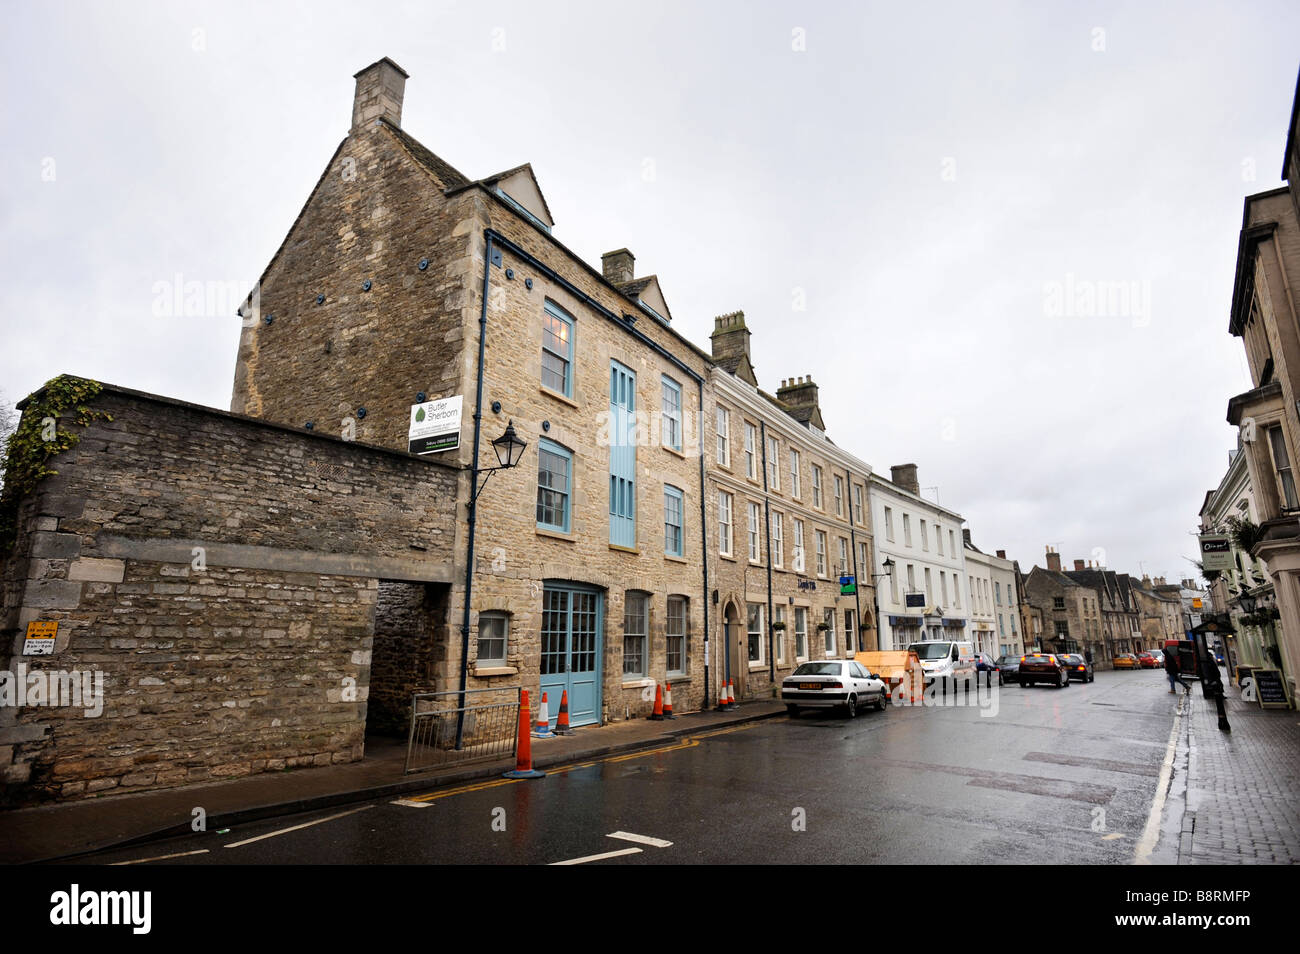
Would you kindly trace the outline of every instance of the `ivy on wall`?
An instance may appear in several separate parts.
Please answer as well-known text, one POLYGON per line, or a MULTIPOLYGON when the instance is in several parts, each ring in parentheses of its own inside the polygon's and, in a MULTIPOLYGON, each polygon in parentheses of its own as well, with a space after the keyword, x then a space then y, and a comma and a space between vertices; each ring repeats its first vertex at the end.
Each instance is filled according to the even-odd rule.
POLYGON ((112 420, 106 412, 92 409, 89 404, 102 390, 102 385, 92 380, 63 374, 51 380, 30 398, 16 430, 4 443, 5 478, 0 497, 0 555, 8 555, 16 540, 18 511, 22 502, 35 491, 41 480, 58 472, 46 466, 53 455, 75 448, 81 438, 73 427, 87 428, 95 419, 112 420))

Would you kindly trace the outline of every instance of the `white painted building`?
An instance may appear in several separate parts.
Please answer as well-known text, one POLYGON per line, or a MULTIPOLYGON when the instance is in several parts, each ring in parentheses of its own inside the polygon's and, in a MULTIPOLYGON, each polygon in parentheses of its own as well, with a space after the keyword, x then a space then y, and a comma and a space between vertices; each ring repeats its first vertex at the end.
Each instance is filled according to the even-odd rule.
POLYGON ((891 480, 872 473, 868 482, 875 550, 875 574, 883 573, 886 559, 894 563, 892 575, 878 579, 880 649, 904 649, 917 639, 966 639, 969 605, 961 516, 920 495, 916 464, 891 467, 891 480))
POLYGON ((1024 645, 1021 628, 1014 562, 1005 558, 1005 551, 989 554, 982 552, 970 542, 970 530, 963 530, 963 538, 970 610, 968 634, 977 651, 985 652, 995 659, 1003 655, 1022 654, 1024 645))

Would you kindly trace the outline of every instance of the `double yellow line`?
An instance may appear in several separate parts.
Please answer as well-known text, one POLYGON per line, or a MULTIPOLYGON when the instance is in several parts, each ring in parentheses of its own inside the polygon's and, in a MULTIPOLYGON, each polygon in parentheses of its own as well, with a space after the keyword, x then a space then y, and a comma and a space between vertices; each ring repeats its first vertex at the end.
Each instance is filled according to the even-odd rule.
MULTIPOLYGON (((606 763, 614 763, 638 759, 670 752, 697 747, 703 739, 748 729, 757 726, 758 721, 706 731, 684 737, 676 743, 654 748, 546 769, 547 775, 560 775, 579 769, 606 763)), ((461 794, 480 791, 517 783, 522 780, 502 778, 459 786, 422 795, 408 797, 405 801, 428 802, 461 794)))

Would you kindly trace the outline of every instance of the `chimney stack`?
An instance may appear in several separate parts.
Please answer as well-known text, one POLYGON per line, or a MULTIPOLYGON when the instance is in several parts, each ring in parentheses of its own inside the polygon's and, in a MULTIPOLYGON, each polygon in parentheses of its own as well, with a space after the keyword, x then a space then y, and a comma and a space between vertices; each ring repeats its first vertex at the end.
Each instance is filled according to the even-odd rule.
POLYGON ((1074 562, 1074 567, 1075 571, 1084 571, 1087 567, 1084 560, 1076 559, 1074 562))
POLYGON ((634 280, 634 257, 628 249, 624 248, 602 254, 602 269, 605 280, 616 286, 634 280))
POLYGON ((1055 552, 1052 547, 1048 546, 1046 552, 1047 567, 1050 571, 1057 572, 1061 572, 1061 562, 1059 553, 1055 552))
MULTIPOLYGON (((902 488, 918 496, 920 491, 916 463, 891 466, 891 481, 902 488)), ((782 396, 778 390, 778 397, 782 396)))
POLYGON ((351 131, 355 132, 381 118, 396 127, 400 127, 405 82, 409 75, 392 60, 385 57, 355 74, 356 83, 351 131))
POLYGON ((971 536, 971 532, 969 528, 962 528, 963 541, 967 545, 973 546, 971 536))
POLYGON ((725 360, 739 357, 743 355, 746 360, 750 359, 750 333, 747 329, 743 310, 716 317, 714 333, 710 334, 712 355, 715 360, 725 360))
POLYGON ((996 556, 1001 559, 1006 559, 1006 552, 1003 548, 996 551, 996 556))
POLYGON ((801 420, 808 421, 821 425, 818 387, 810 376, 783 380, 776 393, 778 400, 790 407, 792 411, 805 413, 795 415, 801 420))

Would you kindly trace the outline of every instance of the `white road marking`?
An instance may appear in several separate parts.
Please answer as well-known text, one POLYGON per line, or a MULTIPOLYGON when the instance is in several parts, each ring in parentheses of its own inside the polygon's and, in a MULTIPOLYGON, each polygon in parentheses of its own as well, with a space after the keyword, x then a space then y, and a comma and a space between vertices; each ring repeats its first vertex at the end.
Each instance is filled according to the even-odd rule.
POLYGON ((367 805, 358 808, 294 826, 272 832, 226 845, 225 848, 234 848, 265 839, 316 825, 363 811, 375 806, 367 805))
POLYGON ((1139 840, 1134 863, 1140 865, 1150 864, 1150 857, 1158 839, 1161 819, 1169 785, 1177 745, 1178 735, 1185 709, 1187 693, 1180 695, 1177 713, 1170 734, 1158 781, 1156 796, 1153 802, 1142 834, 1139 840))
POLYGON ((189 851, 142 859, 112 863, 110 866, 117 866, 130 865, 170 859, 208 853, 209 849, 198 849, 200 850, 189 851))
POLYGON ((391 804, 415 808, 428 808, 433 806, 429 802, 425 802, 408 799, 399 799, 391 802, 391 804))
POLYGON ((627 855, 641 853, 643 849, 637 848, 631 848, 615 851, 592 855, 564 861, 551 863, 551 866, 568 866, 582 864, 589 862, 627 855))
POLYGON ((673 843, 666 840, 620 831, 606 835, 610 838, 619 839, 660 848, 670 847, 673 843))

